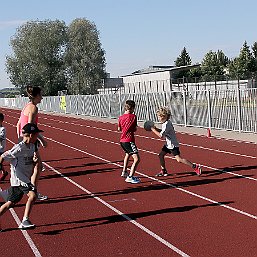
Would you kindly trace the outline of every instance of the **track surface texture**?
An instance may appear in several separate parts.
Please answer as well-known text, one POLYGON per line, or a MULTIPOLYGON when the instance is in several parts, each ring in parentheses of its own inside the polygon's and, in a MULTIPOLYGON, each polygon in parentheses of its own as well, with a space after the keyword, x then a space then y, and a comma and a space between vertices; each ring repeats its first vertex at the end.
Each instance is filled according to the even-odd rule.
MULTIPOLYGON (((119 144, 119 134, 114 123, 76 117, 40 114, 39 119, 39 127, 44 130, 44 135, 49 143, 47 149, 39 148, 46 169, 41 176, 38 190, 50 198, 45 201, 36 201, 31 216, 31 221, 37 225, 33 230, 22 231, 17 228, 23 214, 26 197, 15 207, 0 217, 3 230, 1 234, 1 257, 62 256, 91 257, 102 256, 138 256, 143 257, 152 256, 251 257, 257 256, 257 205, 256 201, 257 183, 257 144, 240 142, 235 140, 223 140, 219 138, 177 133, 182 157, 202 165, 203 173, 199 178, 190 167, 176 162, 171 155, 167 156, 166 163, 170 176, 161 178, 154 177, 159 170, 158 154, 164 142, 153 134, 139 127, 136 133, 136 143, 139 149, 141 161, 136 172, 142 183, 138 184, 127 184, 120 175, 122 168, 124 154, 119 144)), ((4 126, 7 130, 7 149, 10 149, 17 139, 15 126, 19 116, 20 110, 0 108, 5 116, 4 126)), ((9 176, 0 185, 3 190, 9 187, 9 176)), ((9 165, 5 162, 5 166, 9 171, 9 165)))

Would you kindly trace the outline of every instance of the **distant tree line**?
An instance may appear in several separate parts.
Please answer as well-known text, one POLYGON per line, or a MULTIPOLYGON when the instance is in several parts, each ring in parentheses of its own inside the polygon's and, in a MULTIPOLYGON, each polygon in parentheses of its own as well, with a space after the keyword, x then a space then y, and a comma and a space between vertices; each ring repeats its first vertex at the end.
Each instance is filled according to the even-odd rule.
POLYGON ((99 86, 101 85, 102 79, 106 77, 105 66, 105 54, 100 42, 99 33, 94 23, 82 18, 73 20, 69 26, 66 26, 64 22, 57 20, 31 21, 24 24, 18 28, 16 33, 11 39, 10 44, 14 53, 6 58, 6 68, 12 83, 23 92, 27 85, 38 86, 42 87, 45 95, 57 95, 58 91, 67 90, 69 94, 92 94, 96 93, 99 86))
MULTIPOLYGON (((23 93, 27 85, 38 86, 42 87, 45 95, 57 95, 59 91, 67 90, 69 94, 93 94, 97 93, 97 89, 102 86, 102 79, 106 78, 106 74, 105 69, 106 65, 105 54, 100 42, 99 33, 94 23, 84 18, 79 18, 72 21, 68 26, 62 21, 57 20, 29 21, 18 28, 16 33, 11 39, 10 44, 14 53, 6 57, 6 68, 12 83, 23 93)), ((200 67, 192 69, 188 71, 181 71, 175 74, 175 78, 187 78, 188 80, 196 78, 200 78, 205 81, 212 81, 230 78, 235 79, 248 79, 257 76, 257 41, 250 47, 245 40, 238 57, 230 60, 220 49, 216 52, 210 51, 204 56, 200 67)), ((175 67, 184 66, 192 64, 190 56, 185 47, 175 61, 175 67)))
MULTIPOLYGON (((233 59, 229 59, 221 50, 216 51, 218 52, 210 51, 204 56, 200 67, 191 69, 190 71, 181 71, 176 74, 176 78, 182 78, 182 77, 190 79, 196 78, 200 78, 204 81, 212 81, 226 79, 243 79, 256 78, 257 74, 257 41, 250 47, 245 40, 238 56, 233 59)), ((193 64, 190 57, 185 47, 184 47, 180 54, 174 62, 176 67, 183 66, 193 64)))

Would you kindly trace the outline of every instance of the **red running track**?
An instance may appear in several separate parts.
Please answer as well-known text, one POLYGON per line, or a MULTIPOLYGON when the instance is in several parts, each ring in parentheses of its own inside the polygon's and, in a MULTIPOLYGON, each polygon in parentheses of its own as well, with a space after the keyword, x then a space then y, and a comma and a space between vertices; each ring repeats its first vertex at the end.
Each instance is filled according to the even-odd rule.
MULTIPOLYGON (((104 256, 201 256, 205 257, 222 256, 257 256, 257 206, 256 201, 257 179, 257 145, 178 133, 182 155, 186 158, 203 165, 203 173, 201 177, 196 176, 187 166, 175 162, 171 155, 167 159, 167 164, 172 175, 158 180, 154 176, 159 169, 158 154, 164 142, 151 133, 139 128, 137 132, 137 145, 140 150, 141 162, 138 168, 138 175, 143 183, 135 185, 126 183, 120 176, 123 158, 123 153, 119 145, 119 135, 114 124, 64 116, 41 114, 39 122, 50 145, 40 151, 47 170, 42 173, 38 191, 49 196, 48 201, 36 202, 30 219, 38 226, 34 229, 23 233, 17 228, 17 224, 13 216, 17 215, 21 219, 23 214, 25 199, 10 212, 6 213, 1 219, 4 231, 1 235, 1 256, 104 256)), ((15 125, 19 116, 19 111, 2 108, 9 140, 7 149, 16 141, 16 132, 15 125)), ((0 185, 4 190, 10 184, 6 181, 0 185)))

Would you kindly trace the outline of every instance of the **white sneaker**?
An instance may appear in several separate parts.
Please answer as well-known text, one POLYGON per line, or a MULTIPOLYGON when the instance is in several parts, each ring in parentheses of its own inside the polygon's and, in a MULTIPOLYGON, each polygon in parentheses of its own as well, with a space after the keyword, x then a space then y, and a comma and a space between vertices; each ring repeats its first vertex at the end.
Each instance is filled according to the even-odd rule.
POLYGON ((41 201, 49 199, 48 198, 48 196, 44 195, 40 194, 42 193, 37 193, 37 200, 41 200, 41 201))
POLYGON ((30 222, 31 221, 27 219, 23 221, 22 221, 20 225, 19 226, 20 229, 26 229, 33 228, 36 226, 30 222))
POLYGON ((131 176, 133 177, 128 176, 125 180, 125 182, 132 183, 133 184, 140 183, 141 182, 139 178, 135 177, 131 176))

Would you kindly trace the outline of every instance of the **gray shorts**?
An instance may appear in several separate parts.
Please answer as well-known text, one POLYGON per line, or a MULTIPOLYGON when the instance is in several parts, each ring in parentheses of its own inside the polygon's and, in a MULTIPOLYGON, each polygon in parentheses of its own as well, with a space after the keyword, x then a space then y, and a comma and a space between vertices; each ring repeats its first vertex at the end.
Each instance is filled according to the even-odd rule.
POLYGON ((13 186, 8 189, 8 195, 6 200, 9 201, 10 201, 15 204, 16 203, 18 203, 22 198, 24 194, 28 194, 31 190, 32 191, 36 193, 36 189, 30 182, 27 187, 23 186, 13 186))

